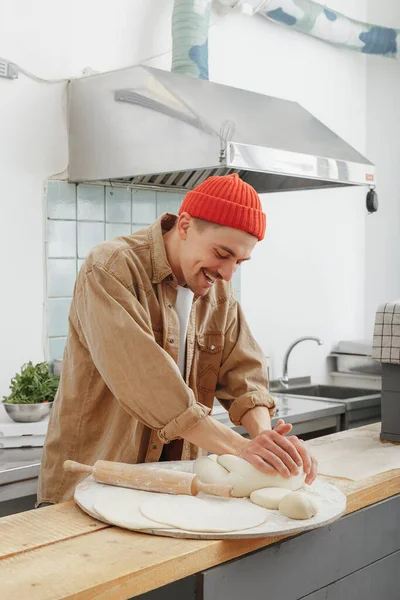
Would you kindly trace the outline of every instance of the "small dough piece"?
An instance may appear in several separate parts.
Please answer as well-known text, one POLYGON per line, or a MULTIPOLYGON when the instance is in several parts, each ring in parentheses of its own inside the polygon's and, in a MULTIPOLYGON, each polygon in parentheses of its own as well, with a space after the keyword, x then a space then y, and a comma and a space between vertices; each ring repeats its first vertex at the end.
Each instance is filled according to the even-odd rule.
POLYGON ((250 500, 254 503, 258 505, 268 509, 277 510, 279 506, 280 501, 287 495, 292 493, 291 490, 284 488, 272 487, 270 488, 264 488, 253 491, 250 496, 250 500))
POLYGON ((199 532, 218 532, 239 531, 252 528, 262 524, 266 519, 268 513, 262 508, 252 504, 246 500, 221 498, 208 496, 201 497, 164 495, 159 494, 157 498, 141 503, 139 509, 143 516, 159 523, 183 530, 199 532))
POLYGON ((289 489, 293 491, 301 488, 304 483, 306 476, 301 468, 299 475, 285 478, 278 474, 270 475, 263 473, 257 469, 247 461, 238 457, 233 455, 226 454, 218 457, 217 462, 230 472, 227 483, 233 486, 232 496, 239 497, 249 496, 254 490, 270 487, 276 487, 289 489))
POLYGON ((210 454, 206 457, 215 461, 217 461, 218 457, 218 455, 216 454, 210 454))
POLYGON ((217 461, 207 456, 203 456, 196 459, 193 465, 193 473, 197 474, 203 483, 214 484, 226 484, 229 473, 225 468, 220 465, 217 461))
POLYGON ((318 511, 318 506, 316 500, 311 495, 304 492, 293 492, 283 498, 279 504, 279 509, 280 513, 289 518, 298 520, 309 519, 316 515, 318 511))

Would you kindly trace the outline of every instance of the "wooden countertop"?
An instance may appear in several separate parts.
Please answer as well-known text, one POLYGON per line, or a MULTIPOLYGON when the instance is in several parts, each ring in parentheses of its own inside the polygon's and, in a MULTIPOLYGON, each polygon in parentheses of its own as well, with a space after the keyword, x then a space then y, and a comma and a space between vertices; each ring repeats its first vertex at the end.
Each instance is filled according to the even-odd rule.
MULTIPOLYGON (((17 514, 0 519, 0 599, 5 600, 15 600, 21 598, 36 600, 72 599, 77 600, 101 599, 125 600, 279 541, 284 536, 271 538, 215 541, 187 540, 159 537, 131 532, 103 524, 85 514, 72 501, 66 503, 17 514)), ((400 493, 400 468, 360 481, 330 479, 348 496, 347 514, 400 493)), ((331 435, 324 439, 351 436, 353 430, 331 435)), ((380 424, 374 424, 358 430, 380 431, 380 424)))

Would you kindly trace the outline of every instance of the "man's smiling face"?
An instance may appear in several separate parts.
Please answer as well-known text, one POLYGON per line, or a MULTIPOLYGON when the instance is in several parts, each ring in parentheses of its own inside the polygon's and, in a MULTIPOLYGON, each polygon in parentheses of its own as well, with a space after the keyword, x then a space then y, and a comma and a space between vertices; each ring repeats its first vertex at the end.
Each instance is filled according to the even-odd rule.
POLYGON ((239 265, 245 261, 249 260, 253 249, 258 240, 255 236, 241 230, 215 224, 191 217, 188 213, 181 213, 177 225, 180 242, 180 268, 186 285, 198 296, 205 296, 218 279, 230 281, 239 265))

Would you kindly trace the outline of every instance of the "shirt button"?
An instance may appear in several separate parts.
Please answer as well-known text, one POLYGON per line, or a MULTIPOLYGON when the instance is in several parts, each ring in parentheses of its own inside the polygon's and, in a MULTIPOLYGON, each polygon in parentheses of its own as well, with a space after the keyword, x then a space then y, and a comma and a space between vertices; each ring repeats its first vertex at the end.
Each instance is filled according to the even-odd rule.
POLYGON ((210 350, 213 350, 211 351, 215 350, 215 345, 210 345, 209 349, 210 347, 210 350))
POLYGON ((157 448, 157 445, 156 444, 152 444, 151 448, 154 450, 158 449, 157 448))
POLYGON ((170 338, 169 341, 169 343, 173 344, 174 343, 174 339, 172 338, 170 338))
POLYGON ((168 308, 171 309, 172 307, 172 305, 170 304, 168 304, 168 308))

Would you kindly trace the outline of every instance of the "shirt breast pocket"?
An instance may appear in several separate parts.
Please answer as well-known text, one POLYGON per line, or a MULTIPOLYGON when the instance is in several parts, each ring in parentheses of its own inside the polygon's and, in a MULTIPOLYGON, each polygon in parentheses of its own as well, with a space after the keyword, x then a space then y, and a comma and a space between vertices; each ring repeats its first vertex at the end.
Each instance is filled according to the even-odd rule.
POLYGON ((224 337, 222 333, 206 333, 197 335, 198 364, 197 383, 198 389, 207 392, 215 392, 218 380, 219 371, 221 363, 224 343, 224 337))

